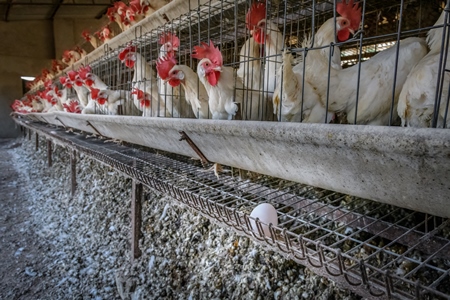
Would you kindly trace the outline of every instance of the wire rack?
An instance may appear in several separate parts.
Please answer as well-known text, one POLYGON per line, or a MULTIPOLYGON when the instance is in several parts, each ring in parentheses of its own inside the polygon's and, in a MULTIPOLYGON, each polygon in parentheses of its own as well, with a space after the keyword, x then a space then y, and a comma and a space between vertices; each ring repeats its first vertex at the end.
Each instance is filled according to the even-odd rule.
POLYGON ((69 146, 138 180, 150 187, 170 195, 218 224, 251 238, 324 276, 365 297, 399 299, 450 299, 450 220, 404 209, 280 179, 228 168, 217 178, 212 171, 207 171, 200 162, 181 156, 132 145, 124 146, 105 142, 99 139, 86 139, 84 135, 68 133, 61 129, 35 122, 23 123, 17 120, 21 124, 49 138, 69 146), (276 208, 279 222, 278 226, 269 225, 270 235, 265 235, 262 229, 262 223, 256 220, 258 231, 252 230, 250 212, 259 203, 270 203, 276 208))

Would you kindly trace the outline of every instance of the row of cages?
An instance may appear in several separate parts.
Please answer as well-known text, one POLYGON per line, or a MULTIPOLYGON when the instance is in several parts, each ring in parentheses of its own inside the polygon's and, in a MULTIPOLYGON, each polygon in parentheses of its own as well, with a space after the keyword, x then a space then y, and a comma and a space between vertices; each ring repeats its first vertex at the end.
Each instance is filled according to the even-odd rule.
POLYGON ((79 87, 64 74, 65 79, 52 83, 62 90, 69 86, 65 99, 79 99, 80 108, 77 112, 90 113, 136 115, 155 117, 199 118, 379 125, 397 125, 417 127, 447 127, 450 79, 446 65, 448 48, 448 16, 446 8, 450 8, 450 1, 422 0, 381 1, 367 0, 356 2, 352 0, 299 1, 283 0, 262 1, 235 0, 231 1, 210 1, 197 7, 150 32, 144 32, 139 24, 130 29, 135 36, 113 50, 104 44, 104 55, 92 61, 86 56, 82 69, 89 65, 88 73, 84 72, 83 87, 79 87), (87 84, 86 76, 92 81, 87 84))

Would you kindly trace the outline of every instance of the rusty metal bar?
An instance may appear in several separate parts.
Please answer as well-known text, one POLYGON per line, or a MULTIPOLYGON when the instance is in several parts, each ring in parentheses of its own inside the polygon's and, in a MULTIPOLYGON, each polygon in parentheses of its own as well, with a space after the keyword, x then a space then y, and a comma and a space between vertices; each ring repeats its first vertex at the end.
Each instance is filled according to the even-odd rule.
POLYGON ((48 163, 48 167, 52 167, 52 141, 49 139, 47 139, 47 153, 48 163))
POLYGON ((65 128, 67 128, 65 124, 61 121, 59 117, 55 117, 55 119, 59 121, 63 126, 65 128))
MULTIPOLYGON (((131 213, 131 217, 132 237, 131 241, 132 261, 135 259, 140 257, 142 253, 139 247, 139 241, 142 235, 141 231, 142 219, 142 205, 143 187, 142 183, 138 182, 134 177, 132 183, 132 190, 131 213)), ((135 169, 136 165, 136 161, 134 161, 133 166, 135 169)))
POLYGON ((76 191, 77 184, 76 179, 76 164, 77 160, 76 155, 76 150, 74 149, 71 154, 70 156, 71 170, 71 196, 73 197, 76 191))
POLYGON ((200 157, 202 164, 205 164, 209 162, 209 161, 204 155, 201 151, 190 138, 184 131, 181 131, 179 132, 181 136, 180 141, 186 140, 186 141, 197 154, 200 157))
POLYGON ((86 121, 87 126, 90 126, 92 129, 93 127, 93 129, 99 136, 103 136, 91 123, 90 121, 86 121))

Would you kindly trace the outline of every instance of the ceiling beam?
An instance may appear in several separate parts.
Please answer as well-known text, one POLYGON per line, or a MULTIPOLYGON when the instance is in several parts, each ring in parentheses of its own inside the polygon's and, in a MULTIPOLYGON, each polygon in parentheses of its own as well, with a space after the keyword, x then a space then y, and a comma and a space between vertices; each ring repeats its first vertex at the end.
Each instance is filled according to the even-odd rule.
MULTIPOLYGON (((35 3, 37 2, 29 3, 12 3, 12 0, 8 0, 8 2, 6 3, 0 3, 0 6, 8 6, 6 5, 15 6, 56 6, 56 4, 54 5, 47 3, 35 3)), ((101 4, 93 3, 95 4, 75 3, 63 3, 63 4, 59 6, 70 7, 80 6, 91 7, 106 7, 106 9, 112 5, 106 4, 101 4)))
POLYGON ((59 0, 56 6, 54 7, 50 16, 50 19, 53 20, 58 10, 64 1, 65 0, 59 0))
POLYGON ((6 22, 8 22, 8 18, 10 10, 12 4, 12 0, 7 0, 7 6, 4 18, 5 23, 6 22))

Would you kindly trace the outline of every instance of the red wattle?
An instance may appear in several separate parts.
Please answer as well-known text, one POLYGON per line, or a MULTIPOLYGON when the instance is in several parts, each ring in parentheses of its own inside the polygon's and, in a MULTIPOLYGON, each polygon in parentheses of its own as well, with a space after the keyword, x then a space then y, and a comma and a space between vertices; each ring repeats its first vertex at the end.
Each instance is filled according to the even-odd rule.
POLYGON ((106 98, 98 98, 97 101, 100 105, 104 105, 106 102, 106 98))
POLYGON ((216 86, 220 77, 220 72, 218 71, 214 71, 209 73, 206 75, 208 81, 211 86, 216 86))
POLYGON ((130 68, 133 68, 135 63, 135 61, 133 60, 125 60, 125 65, 130 68))
POLYGON ((350 31, 347 29, 343 29, 338 32, 337 37, 338 42, 343 42, 347 41, 350 37, 350 31))
POLYGON ((140 103, 142 107, 150 107, 150 102, 151 104, 150 100, 146 99, 142 100, 140 100, 140 103))
POLYGON ((176 87, 180 85, 181 81, 178 79, 171 79, 168 81, 169 83, 172 87, 176 87))

